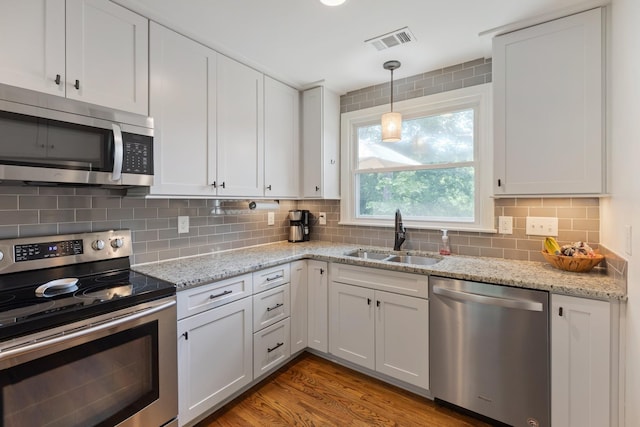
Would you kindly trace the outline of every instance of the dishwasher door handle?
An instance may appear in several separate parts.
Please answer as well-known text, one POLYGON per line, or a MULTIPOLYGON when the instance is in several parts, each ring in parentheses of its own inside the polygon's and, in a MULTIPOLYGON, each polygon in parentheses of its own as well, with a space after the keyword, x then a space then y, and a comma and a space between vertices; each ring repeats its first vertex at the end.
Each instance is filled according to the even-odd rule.
POLYGON ((543 311, 543 304, 539 302, 523 299, 516 299, 491 296, 469 292, 449 289, 434 284, 433 289, 433 293, 454 299, 463 301, 467 301, 484 304, 507 308, 519 309, 539 312, 543 311))

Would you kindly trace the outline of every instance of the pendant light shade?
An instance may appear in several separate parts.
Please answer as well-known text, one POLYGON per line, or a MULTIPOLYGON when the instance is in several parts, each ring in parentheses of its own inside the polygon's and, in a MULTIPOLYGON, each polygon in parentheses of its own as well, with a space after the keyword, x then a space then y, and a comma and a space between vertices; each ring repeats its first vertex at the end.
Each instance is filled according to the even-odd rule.
POLYGON ((401 140, 402 122, 402 118, 401 114, 393 111, 393 71, 401 66, 401 62, 394 60, 392 61, 388 61, 383 64, 384 68, 391 71, 390 94, 391 94, 390 101, 390 112, 383 114, 381 118, 382 134, 382 142, 397 142, 401 140))
POLYGON ((389 112, 382 115, 381 119, 382 131, 382 142, 397 142, 401 140, 402 116, 400 113, 394 112, 389 112))

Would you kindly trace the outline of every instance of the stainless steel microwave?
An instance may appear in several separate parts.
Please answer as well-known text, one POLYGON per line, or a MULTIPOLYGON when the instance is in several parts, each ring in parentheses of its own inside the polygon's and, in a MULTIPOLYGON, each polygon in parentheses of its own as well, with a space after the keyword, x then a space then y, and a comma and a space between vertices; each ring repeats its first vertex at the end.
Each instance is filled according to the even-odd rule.
POLYGON ((97 185, 104 186, 149 186, 153 184, 153 119, 148 117, 98 106, 47 94, 0 84, 0 181, 7 181, 38 185, 51 184, 97 185))

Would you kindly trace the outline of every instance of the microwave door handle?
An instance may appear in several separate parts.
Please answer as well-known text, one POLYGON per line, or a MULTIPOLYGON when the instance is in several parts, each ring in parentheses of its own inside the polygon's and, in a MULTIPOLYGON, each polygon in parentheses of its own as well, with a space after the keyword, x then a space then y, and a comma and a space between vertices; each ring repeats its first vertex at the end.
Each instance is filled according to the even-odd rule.
POLYGON ((122 167, 123 161, 123 141, 122 134, 120 126, 116 124, 112 124, 113 131, 114 137, 114 156, 112 176, 111 181, 119 181, 121 178, 122 167))

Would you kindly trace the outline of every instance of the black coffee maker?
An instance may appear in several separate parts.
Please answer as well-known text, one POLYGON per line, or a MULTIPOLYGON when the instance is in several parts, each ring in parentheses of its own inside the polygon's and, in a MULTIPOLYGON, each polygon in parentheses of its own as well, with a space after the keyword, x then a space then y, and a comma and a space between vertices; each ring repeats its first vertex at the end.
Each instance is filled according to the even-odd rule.
POLYGON ((310 237, 310 214, 308 210, 290 210, 289 213, 290 228, 288 242, 298 242, 309 241, 310 237))

